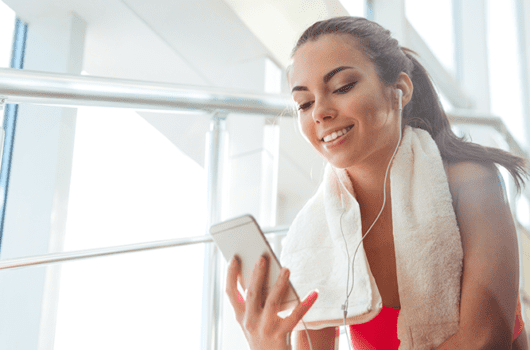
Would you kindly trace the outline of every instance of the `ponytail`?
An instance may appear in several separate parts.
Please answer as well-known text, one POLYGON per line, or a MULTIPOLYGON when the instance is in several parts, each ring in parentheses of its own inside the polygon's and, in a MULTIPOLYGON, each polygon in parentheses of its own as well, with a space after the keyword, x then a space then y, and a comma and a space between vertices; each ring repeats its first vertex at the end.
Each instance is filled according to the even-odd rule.
POLYGON ((413 55, 413 51, 402 47, 403 51, 413 64, 413 69, 410 75, 414 88, 411 100, 405 107, 403 111, 403 126, 408 125, 426 130, 434 140, 438 147, 443 160, 449 163, 468 161, 482 163, 495 163, 507 169, 513 178, 518 192, 520 191, 525 179, 528 175, 528 167, 527 160, 500 149, 489 147, 466 141, 464 137, 457 137, 452 130, 448 119, 441 105, 440 101, 429 76, 425 69, 413 55))

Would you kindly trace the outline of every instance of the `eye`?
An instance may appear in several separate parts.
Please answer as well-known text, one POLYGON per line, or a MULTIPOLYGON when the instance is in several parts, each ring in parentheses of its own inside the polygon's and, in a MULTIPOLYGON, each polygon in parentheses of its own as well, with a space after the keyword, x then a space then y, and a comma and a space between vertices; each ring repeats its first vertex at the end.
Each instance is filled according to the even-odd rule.
POLYGON ((298 106, 298 110, 303 111, 308 110, 306 109, 310 108, 313 103, 312 100, 311 102, 307 102, 302 104, 298 106))
POLYGON ((333 92, 339 94, 344 94, 348 92, 353 88, 356 83, 357 82, 353 82, 346 85, 345 85, 338 89, 333 92))

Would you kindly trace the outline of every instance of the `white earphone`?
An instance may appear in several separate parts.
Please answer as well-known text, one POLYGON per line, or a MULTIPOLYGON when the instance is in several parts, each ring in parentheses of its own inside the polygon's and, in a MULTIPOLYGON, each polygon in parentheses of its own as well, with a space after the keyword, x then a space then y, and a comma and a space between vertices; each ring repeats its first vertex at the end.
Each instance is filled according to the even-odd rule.
POLYGON ((403 95, 403 91, 400 89, 396 89, 396 93, 398 97, 398 109, 401 111, 403 107, 402 104, 403 95))

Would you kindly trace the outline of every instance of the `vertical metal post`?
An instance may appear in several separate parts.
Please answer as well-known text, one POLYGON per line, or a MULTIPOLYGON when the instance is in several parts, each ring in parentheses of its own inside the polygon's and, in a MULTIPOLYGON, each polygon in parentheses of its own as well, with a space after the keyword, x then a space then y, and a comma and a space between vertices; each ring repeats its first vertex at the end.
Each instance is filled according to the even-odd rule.
MULTIPOLYGON (((6 107, 5 98, 0 97, 0 118, 1 116, 0 123, 0 165, 2 162, 2 158, 4 145, 5 135, 4 123, 5 119, 4 108, 6 107)), ((1 237, 1 231, 0 233, 0 239, 1 237)))
MULTIPOLYGON (((2 147, 0 173, 0 249, 2 241, 7 197, 9 184, 9 180, 14 143, 15 132, 18 110, 18 105, 6 104, 2 122, 2 147)), ((15 30, 10 68, 23 69, 27 34, 27 24, 17 18, 15 24, 15 30)))
MULTIPOLYGON (((226 114, 222 113, 215 113, 212 118, 210 126, 210 130, 207 134, 206 159, 207 185, 207 204, 208 216, 207 229, 213 224, 219 222, 221 218, 221 208, 223 184, 223 168, 226 164, 228 145, 228 133, 226 130, 226 114)), ((221 285, 218 259, 219 255, 217 248, 214 244, 207 244, 205 248, 203 283, 201 350, 219 350, 220 334, 221 290, 221 285)))
POLYGON ((373 5, 373 0, 365 0, 365 16, 368 20, 372 21, 374 20, 373 5))
POLYGON ((453 25, 452 32, 453 30, 454 48, 454 52, 455 74, 456 79, 460 84, 463 80, 463 75, 462 71, 463 67, 463 50, 462 46, 463 44, 463 40, 461 35, 463 30, 462 27, 462 19, 461 0, 452 0, 452 7, 453 25))

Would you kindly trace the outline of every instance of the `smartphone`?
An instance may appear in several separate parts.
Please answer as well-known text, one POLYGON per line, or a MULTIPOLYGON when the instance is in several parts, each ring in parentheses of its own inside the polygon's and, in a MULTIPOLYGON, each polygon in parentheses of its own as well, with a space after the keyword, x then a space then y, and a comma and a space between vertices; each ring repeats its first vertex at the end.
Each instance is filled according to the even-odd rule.
MULTIPOLYGON (((267 255, 269 259, 269 273, 266 293, 269 294, 276 281, 279 276, 281 269, 280 263, 270 246, 259 226, 255 220, 251 215, 245 215, 230 220, 213 225, 210 229, 210 233, 217 246, 221 251, 226 260, 229 261, 236 255, 240 258, 242 277, 241 283, 244 290, 247 290, 255 265, 261 256, 267 255)), ((289 281, 289 288, 281 304, 281 311, 292 308, 298 304, 300 299, 289 281)))

